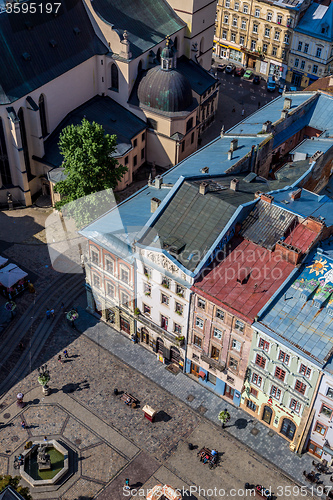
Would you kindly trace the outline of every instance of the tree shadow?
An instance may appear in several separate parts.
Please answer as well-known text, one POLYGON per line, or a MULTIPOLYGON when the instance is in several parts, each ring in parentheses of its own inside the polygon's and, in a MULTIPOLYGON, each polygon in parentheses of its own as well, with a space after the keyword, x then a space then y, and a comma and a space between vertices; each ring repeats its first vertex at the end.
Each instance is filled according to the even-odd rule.
POLYGON ((69 383, 65 385, 62 387, 62 391, 65 393, 72 393, 80 391, 85 389, 89 389, 90 387, 89 381, 85 380, 84 381, 75 383, 69 383))
POLYGON ((155 422, 165 422, 165 423, 170 421, 172 417, 168 414, 162 410, 158 412, 155 417, 155 422))
POLYGON ((234 425, 238 430, 245 429, 247 426, 249 422, 244 418, 240 418, 235 421, 234 425))

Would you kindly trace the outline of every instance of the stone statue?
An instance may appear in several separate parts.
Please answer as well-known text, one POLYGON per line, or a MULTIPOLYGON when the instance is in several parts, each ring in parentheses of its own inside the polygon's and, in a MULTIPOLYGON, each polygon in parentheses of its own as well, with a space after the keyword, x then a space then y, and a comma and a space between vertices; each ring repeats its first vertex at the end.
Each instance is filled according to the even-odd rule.
POLYGON ((50 455, 46 453, 46 449, 47 445, 42 443, 41 443, 38 448, 37 453, 37 457, 38 469, 40 470, 44 470, 51 469, 51 464, 50 455))

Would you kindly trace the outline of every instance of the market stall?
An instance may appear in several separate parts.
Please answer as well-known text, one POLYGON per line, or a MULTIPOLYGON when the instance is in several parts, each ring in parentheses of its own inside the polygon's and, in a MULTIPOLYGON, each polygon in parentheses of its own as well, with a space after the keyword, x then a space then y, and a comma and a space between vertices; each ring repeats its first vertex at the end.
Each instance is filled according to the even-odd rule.
POLYGON ((28 283, 26 279, 27 273, 14 264, 8 264, 8 265, 0 269, 0 290, 3 295, 11 299, 17 295, 21 292, 26 288, 28 283))
POLYGON ((177 490, 168 485, 156 485, 149 491, 147 495, 146 500, 160 500, 164 499, 171 500, 182 500, 182 496, 179 490, 177 490))
POLYGON ((0 257, 0 269, 4 267, 7 264, 8 260, 8 259, 1 256, 0 257))

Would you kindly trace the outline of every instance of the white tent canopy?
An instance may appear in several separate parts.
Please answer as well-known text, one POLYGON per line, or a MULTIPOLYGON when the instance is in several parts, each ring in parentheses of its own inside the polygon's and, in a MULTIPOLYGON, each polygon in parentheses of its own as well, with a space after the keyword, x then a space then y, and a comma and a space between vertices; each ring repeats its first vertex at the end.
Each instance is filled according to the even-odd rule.
POLYGON ((16 284, 16 283, 28 275, 24 271, 14 264, 10 264, 5 267, 1 269, 0 270, 0 284, 4 286, 5 288, 9 288, 16 284))
POLYGON ((2 268, 8 261, 8 259, 1 256, 0 257, 0 268, 2 268))

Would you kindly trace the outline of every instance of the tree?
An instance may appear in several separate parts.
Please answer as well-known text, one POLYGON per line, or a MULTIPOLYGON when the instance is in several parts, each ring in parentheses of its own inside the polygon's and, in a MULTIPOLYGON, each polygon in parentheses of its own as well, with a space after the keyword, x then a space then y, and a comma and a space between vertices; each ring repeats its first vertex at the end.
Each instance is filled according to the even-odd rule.
POLYGON ((219 412, 218 418, 222 423, 222 427, 224 428, 225 423, 227 423, 230 419, 230 413, 226 410, 219 412))
POLYGON ((28 500, 32 500, 32 498, 30 494, 29 493, 29 488, 20 486, 19 485, 21 478, 20 476, 15 476, 13 477, 9 475, 4 475, 6 476, 0 476, 0 491, 4 490, 6 487, 10 486, 18 492, 24 499, 28 500))
POLYGON ((105 196, 107 197, 117 185, 128 168, 120 164, 113 156, 116 146, 116 136, 107 134, 100 124, 83 119, 81 124, 68 126, 60 133, 59 149, 64 158, 63 163, 65 179, 58 182, 55 187, 55 191, 61 194, 62 200, 56 203, 56 209, 61 210, 74 218, 79 226, 89 222, 101 214, 100 210, 101 202, 100 197, 88 196, 96 193, 106 191, 105 196), (65 209, 61 208, 67 205, 65 209))

